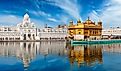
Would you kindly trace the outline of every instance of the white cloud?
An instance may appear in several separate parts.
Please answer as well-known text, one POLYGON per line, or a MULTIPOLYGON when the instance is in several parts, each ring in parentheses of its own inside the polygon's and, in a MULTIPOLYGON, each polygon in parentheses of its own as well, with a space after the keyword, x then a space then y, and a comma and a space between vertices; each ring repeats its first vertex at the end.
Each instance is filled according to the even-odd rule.
POLYGON ((48 18, 48 20, 53 22, 57 22, 58 21, 54 18, 48 18))
MULTIPOLYGON (((77 1, 78 0, 54 0, 54 2, 55 3, 49 3, 56 6, 62 9, 68 14, 73 17, 77 19, 81 18, 80 15, 80 8, 79 7, 81 6, 78 6, 77 1)), ((53 1, 53 0, 52 0, 52 1, 53 1)))
POLYGON ((40 28, 44 27, 45 22, 40 20, 35 19, 31 19, 32 22, 35 23, 36 27, 40 28))
MULTIPOLYGON (((3 26, 16 26, 17 24, 22 22, 23 18, 23 17, 12 15, 0 15, 0 25, 3 26)), ((41 27, 39 26, 43 27, 44 22, 40 20, 36 19, 30 18, 32 23, 33 21, 37 27, 41 27)))
POLYGON ((21 22, 22 18, 20 17, 19 17, 12 15, 0 15, 0 25, 4 25, 2 26, 6 25, 10 25, 8 26, 12 25, 16 25, 21 22))
POLYGON ((8 13, 6 14, 14 13, 18 13, 14 11, 3 10, 1 11, 0 12, 3 13, 8 13))
POLYGON ((111 0, 109 1, 104 4, 103 5, 102 9, 98 11, 101 11, 103 13, 99 14, 101 15, 97 14, 97 12, 93 10, 89 15, 89 17, 90 15, 92 19, 98 21, 100 19, 101 19, 103 23, 103 27, 106 28, 113 27, 117 27, 117 26, 121 27, 121 8, 120 10, 121 4, 121 0, 111 0))
POLYGON ((100 19, 97 12, 94 10, 90 13, 89 12, 89 16, 93 21, 98 22, 100 19))
POLYGON ((115 27, 119 26, 120 28, 121 24, 121 8, 120 10, 121 4, 121 0, 111 0, 110 2, 105 5, 109 4, 107 5, 109 6, 104 7, 103 14, 102 12, 101 17, 104 23, 104 27, 108 28, 111 27, 115 27))
POLYGON ((70 22, 67 22, 71 20, 70 19, 69 17, 65 15, 61 15, 60 22, 62 24, 68 24, 70 22))
POLYGON ((46 13, 43 11, 30 11, 30 13, 36 16, 41 16, 39 15, 46 17, 51 17, 51 14, 46 13))

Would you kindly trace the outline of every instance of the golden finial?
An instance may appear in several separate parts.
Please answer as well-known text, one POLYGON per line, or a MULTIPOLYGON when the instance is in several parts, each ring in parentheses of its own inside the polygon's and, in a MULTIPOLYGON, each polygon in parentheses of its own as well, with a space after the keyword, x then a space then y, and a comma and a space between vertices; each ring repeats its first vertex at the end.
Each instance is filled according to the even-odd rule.
POLYGON ((90 20, 90 17, 88 15, 88 20, 90 20))
POLYGON ((78 19, 77 23, 81 23, 81 21, 82 20, 78 19))

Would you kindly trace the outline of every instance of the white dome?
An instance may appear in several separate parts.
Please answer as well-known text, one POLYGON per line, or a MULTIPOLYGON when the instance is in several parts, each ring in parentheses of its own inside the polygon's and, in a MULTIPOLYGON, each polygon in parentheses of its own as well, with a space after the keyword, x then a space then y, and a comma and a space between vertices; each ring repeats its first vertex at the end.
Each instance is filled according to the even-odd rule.
POLYGON ((35 27, 35 24, 33 23, 31 23, 31 27, 35 27))
POLYGON ((25 21, 26 20, 29 19, 29 15, 26 13, 24 16, 25 21))
POLYGON ((22 27, 22 23, 18 23, 20 24, 17 24, 17 27, 22 27))

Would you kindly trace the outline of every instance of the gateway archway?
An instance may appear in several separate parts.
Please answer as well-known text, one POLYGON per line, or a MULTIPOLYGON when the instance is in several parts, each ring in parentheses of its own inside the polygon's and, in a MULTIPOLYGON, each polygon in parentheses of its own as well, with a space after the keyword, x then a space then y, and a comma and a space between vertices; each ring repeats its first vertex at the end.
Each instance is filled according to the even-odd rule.
POLYGON ((24 40, 26 40, 26 34, 24 34, 24 40))

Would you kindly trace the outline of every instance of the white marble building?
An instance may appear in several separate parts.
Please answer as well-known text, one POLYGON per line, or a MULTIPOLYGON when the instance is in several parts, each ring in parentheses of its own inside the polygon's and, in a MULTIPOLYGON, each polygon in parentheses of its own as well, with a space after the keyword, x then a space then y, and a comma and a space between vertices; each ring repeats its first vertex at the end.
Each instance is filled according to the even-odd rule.
POLYGON ((23 21, 20 23, 16 25, 18 26, 11 26, 13 27, 8 26, 4 26, 0 27, 0 41, 20 41, 25 40, 29 41, 30 40, 32 41, 35 40, 33 41, 38 40, 42 40, 40 39, 45 40, 60 40, 65 39, 65 38, 67 35, 67 29, 65 28, 37 28, 35 24, 32 22, 31 21, 29 15, 26 13, 24 16, 23 21))
POLYGON ((67 29, 61 28, 44 28, 39 30, 38 35, 39 36, 41 40, 47 40, 45 39, 50 40, 61 40, 65 39, 66 36, 67 38, 67 29))
POLYGON ((103 29, 102 32, 102 38, 108 38, 121 39, 121 28, 110 28, 108 29, 103 29))

